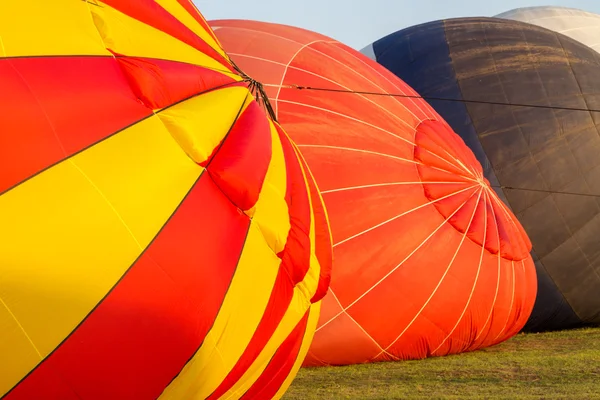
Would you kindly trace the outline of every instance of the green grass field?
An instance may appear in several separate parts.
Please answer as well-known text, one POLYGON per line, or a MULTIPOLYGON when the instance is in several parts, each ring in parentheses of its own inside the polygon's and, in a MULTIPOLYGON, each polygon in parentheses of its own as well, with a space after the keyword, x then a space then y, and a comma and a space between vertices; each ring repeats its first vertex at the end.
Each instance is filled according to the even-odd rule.
POLYGON ((528 399, 600 399, 600 328, 538 334, 521 334, 506 342, 491 348, 464 354, 414 361, 369 364, 345 367, 302 368, 283 400, 358 399, 362 400, 381 399, 528 399))

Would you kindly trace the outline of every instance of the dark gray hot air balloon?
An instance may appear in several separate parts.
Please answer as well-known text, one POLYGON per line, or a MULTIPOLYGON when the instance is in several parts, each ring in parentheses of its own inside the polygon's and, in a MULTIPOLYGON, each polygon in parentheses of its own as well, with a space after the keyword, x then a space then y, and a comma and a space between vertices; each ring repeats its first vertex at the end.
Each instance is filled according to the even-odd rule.
POLYGON ((488 179, 495 185, 530 190, 500 189, 532 240, 538 275, 538 296, 533 313, 525 329, 532 331, 560 329, 600 323, 600 197, 564 194, 568 192, 589 194, 600 193, 600 113, 559 109, 565 108, 600 109, 600 53, 562 34, 522 22, 491 18, 462 18, 432 22, 404 29, 381 39, 363 50, 426 97, 449 98, 457 101, 430 100, 430 104, 437 110, 472 149, 484 167, 488 179), (462 100, 547 106, 555 109, 462 102, 462 100))

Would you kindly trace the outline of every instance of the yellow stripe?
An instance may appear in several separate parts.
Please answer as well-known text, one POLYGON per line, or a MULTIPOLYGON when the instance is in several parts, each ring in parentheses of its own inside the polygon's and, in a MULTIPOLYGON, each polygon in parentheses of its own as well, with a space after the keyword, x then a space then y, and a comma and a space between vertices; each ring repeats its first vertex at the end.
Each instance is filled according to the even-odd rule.
POLYGON ((19 371, 19 375, 0 373, 0 394, 4 393, 60 343, 106 294, 149 243, 176 208, 203 170, 188 158, 169 134, 157 117, 152 117, 43 172, 0 197, 0 232, 2 276, 0 283, 0 297, 21 327, 20 336, 27 336, 42 357, 32 358, 30 349, 19 335, 9 317, 5 316, 1 323, 9 329, 0 331, 0 341, 3 345, 3 370, 19 371))
POLYGON ((202 39, 220 54, 227 59, 229 58, 221 47, 220 44, 216 42, 212 35, 205 30, 179 3, 177 0, 156 0, 158 4, 159 4, 166 10, 202 39))
POLYGON ((203 94, 180 103, 162 111, 158 114, 161 120, 169 130, 175 139, 192 160, 198 163, 206 161, 213 151, 220 143, 235 122, 236 118, 240 112, 240 108, 244 109, 254 100, 246 87, 228 87, 203 94))
POLYGON ((272 157, 259 198, 255 206, 251 210, 245 213, 251 216, 261 231, 270 248, 277 254, 284 249, 290 228, 289 211, 285 197, 287 186, 287 180, 284 154, 279 135, 273 124, 271 122, 272 153, 272 157))
MULTIPOLYGON (((310 263, 309 269, 304 279, 294 287, 294 293, 293 298, 282 320, 265 347, 253 364, 244 375, 223 397, 225 399, 234 399, 238 398, 244 394, 260 376, 267 366, 273 355, 292 331, 304 315, 307 309, 311 306, 310 300, 317 291, 320 272, 320 265, 315 253, 315 233, 314 212, 311 197, 307 197, 310 205, 311 226, 309 234, 311 246, 310 263)), ((304 180, 308 192, 309 189, 306 179, 306 171, 301 165, 304 180)), ((299 162, 298 158, 287 162, 299 162)), ((296 157, 300 156, 297 149, 295 149, 296 157)))
MULTIPOLYGON (((331 227, 330 220, 327 207, 320 190, 317 182, 309 166, 306 170, 306 175, 308 175, 308 179, 311 179, 314 183, 316 192, 317 192, 320 203, 321 203, 327 226, 327 229, 329 237, 329 242, 330 246, 333 243, 333 239, 331 227)), ((298 157, 303 160, 306 165, 308 165, 301 151, 294 141, 290 140, 293 146, 296 151, 298 157)))
POLYGON ((288 208, 285 199, 287 184, 285 161, 282 145, 275 127, 271 123, 272 156, 259 199, 255 207, 254 218, 239 266, 222 308, 212 329, 199 352, 164 393, 162 398, 169 399, 189 398, 192 393, 198 398, 204 398, 214 391, 238 361, 258 326, 268 302, 280 264, 280 259, 274 255, 284 248, 290 226, 288 208))
MULTIPOLYGON (((238 77, 217 61, 188 45, 159 30, 134 19, 96 0, 57 0, 49 1, 32 0, 28 1, 0 1, 0 57, 36 56, 95 55, 111 56, 109 49, 128 56, 149 57, 190 63, 221 71, 229 76, 238 77)), ((164 7, 223 56, 228 58, 220 46, 175 0, 159 0, 164 7)))
POLYGON ((243 353, 254 333, 266 308, 276 277, 280 261, 265 242, 255 223, 251 223, 245 246, 230 287, 220 311, 211 330, 206 337, 201 348, 173 382, 165 390, 159 399, 202 399, 208 397, 226 377, 243 353))
POLYGON ((281 399, 295 378, 305 359, 313 339, 318 322, 320 313, 321 301, 319 301, 311 306, 310 311, 309 318, 307 322, 306 332, 297 358, 293 367, 288 376, 276 394, 273 398, 274 400, 281 399))
POLYGON ((246 372, 232 387, 232 388, 220 398, 225 399, 238 399, 249 390, 252 385, 257 381, 267 367, 273 356, 284 341, 290 334, 305 314, 310 305, 309 298, 308 300, 297 285, 294 289, 293 298, 284 316, 272 336, 250 368, 246 372))
POLYGON ((26 1, 0 1, 0 40, 2 44, 0 48, 0 56, 14 57, 19 56, 64 55, 111 55, 106 49, 92 21, 89 8, 96 7, 83 1, 65 0, 28 0, 26 1))
POLYGON ((207 55, 163 32, 126 15, 102 3, 102 7, 91 7, 93 20, 107 48, 120 54, 130 56, 156 58, 184 62, 222 71, 226 71, 225 67, 207 55))
MULTIPOLYGON (((12 313, 6 306, 4 302, 0 300, 0 341, 0 354, 2 354, 3 360, 0 364, 0 395, 4 394, 36 365, 42 358, 37 349, 31 342, 29 337, 25 334, 22 327, 14 317, 12 313)), ((2 289, 0 295, 3 299, 7 296, 2 289)))

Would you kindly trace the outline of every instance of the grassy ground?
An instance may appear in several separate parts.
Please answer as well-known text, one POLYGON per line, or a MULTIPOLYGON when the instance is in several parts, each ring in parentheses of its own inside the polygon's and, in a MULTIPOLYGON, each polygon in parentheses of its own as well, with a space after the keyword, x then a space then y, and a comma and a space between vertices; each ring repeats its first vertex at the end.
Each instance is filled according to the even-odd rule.
POLYGON ((416 361, 371 364, 345 367, 319 368, 302 368, 283 400, 340 399, 466 399, 600 399, 600 329, 582 329, 572 331, 538 334, 522 334, 498 346, 470 353, 416 361))

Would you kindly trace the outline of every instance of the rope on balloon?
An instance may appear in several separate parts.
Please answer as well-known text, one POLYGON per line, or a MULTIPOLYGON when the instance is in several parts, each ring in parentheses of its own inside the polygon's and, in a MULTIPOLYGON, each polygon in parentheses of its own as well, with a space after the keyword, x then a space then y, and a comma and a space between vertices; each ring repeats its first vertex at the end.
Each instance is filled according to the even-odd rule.
POLYGON ((233 60, 234 59, 229 59, 230 63, 243 79, 243 81, 248 83, 248 90, 254 95, 257 102, 260 106, 262 104, 265 109, 270 117, 274 122, 278 122, 277 117, 267 95, 262 83, 252 78, 243 71, 233 60))
MULTIPOLYGON (((322 88, 316 87, 296 85, 286 85, 262 84, 261 86, 304 90, 323 91, 345 93, 394 97, 455 102, 495 105, 549 109, 574 111, 595 112, 600 112, 600 109, 594 109, 570 107, 561 107, 531 104, 511 103, 487 101, 457 99, 427 96, 389 93, 362 91, 358 91, 339 89, 322 88)), ((559 194, 600 198, 600 194, 562 191, 543 189, 522 188, 503 185, 490 185, 491 187, 505 190, 522 191, 536 192, 552 194, 559 194)))
POLYGON ((491 187, 509 190, 521 191, 525 191, 538 192, 552 194, 560 194, 567 195, 582 196, 600 198, 600 194, 585 193, 579 192, 556 191, 543 189, 520 188, 516 187, 500 185, 490 185, 491 187))
POLYGON ((293 84, 289 85, 285 85, 263 84, 263 86, 279 87, 284 88, 302 90, 322 91, 343 93, 367 95, 394 97, 408 98, 413 99, 420 99, 434 101, 442 101, 464 103, 468 103, 494 105, 521 107, 560 110, 574 111, 595 112, 600 112, 600 109, 595 109, 572 107, 564 107, 543 105, 519 103, 497 102, 491 101, 458 99, 430 96, 412 95, 408 94, 388 93, 364 91, 358 91, 343 89, 337 89, 316 87, 297 85, 293 84))
POLYGON ((276 115, 262 84, 259 82, 251 78, 247 78, 246 80, 249 84, 248 89, 252 92, 255 97, 257 102, 263 106, 271 118, 274 122, 278 122, 276 115))

